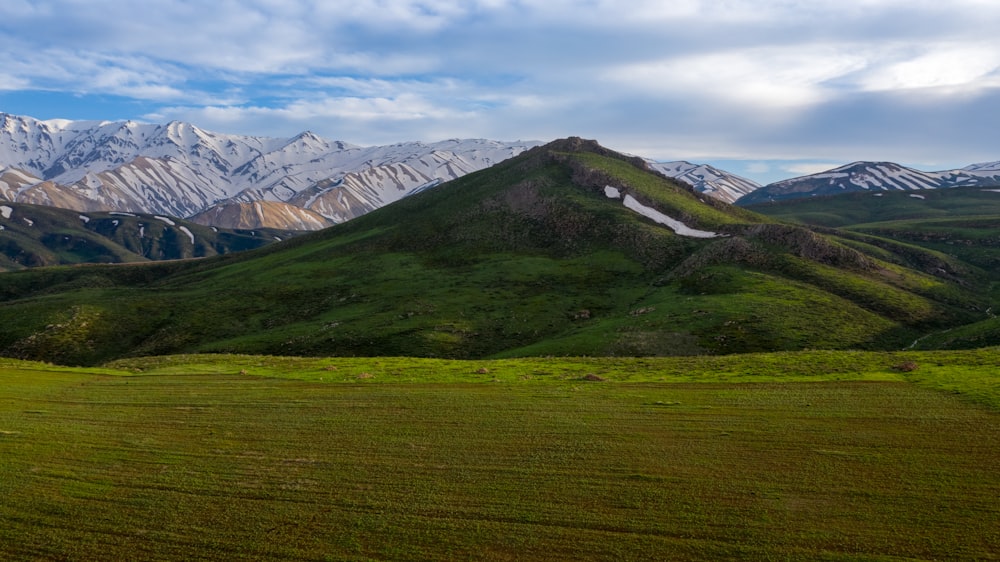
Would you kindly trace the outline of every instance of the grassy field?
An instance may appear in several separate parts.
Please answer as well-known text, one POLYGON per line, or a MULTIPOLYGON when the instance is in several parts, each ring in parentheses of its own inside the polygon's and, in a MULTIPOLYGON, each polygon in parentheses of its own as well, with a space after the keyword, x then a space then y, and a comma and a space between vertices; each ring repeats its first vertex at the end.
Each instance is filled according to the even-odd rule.
POLYGON ((964 352, 864 353, 821 352, 668 359, 532 359, 464 362, 391 358, 319 359, 241 356, 184 356, 129 360, 98 369, 75 369, 3 360, 0 371, 0 559, 220 559, 362 560, 488 559, 492 560, 805 559, 999 559, 1000 550, 1000 350, 964 352))

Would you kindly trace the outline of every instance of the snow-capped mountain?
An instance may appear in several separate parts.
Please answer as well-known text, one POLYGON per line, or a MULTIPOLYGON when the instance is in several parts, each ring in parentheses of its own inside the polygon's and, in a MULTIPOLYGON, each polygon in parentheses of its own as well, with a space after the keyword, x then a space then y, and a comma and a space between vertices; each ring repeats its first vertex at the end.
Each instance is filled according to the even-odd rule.
POLYGON ((739 199, 738 204, 745 205, 787 199, 862 191, 915 190, 952 188, 957 187, 994 187, 1000 185, 1000 162, 976 164, 954 170, 931 172, 924 172, 889 162, 856 162, 820 173, 788 179, 770 184, 739 199))
POLYGON ((981 175, 991 175, 995 176, 1000 175, 1000 161, 995 161, 993 162, 981 163, 968 166, 961 170, 974 174, 981 175))
MULTIPOLYGON (((490 166, 538 144, 531 142, 508 143, 488 140, 451 140, 435 143, 404 143, 388 146, 362 147, 322 138, 308 131, 289 139, 231 135, 208 132, 181 121, 162 125, 144 123, 53 120, 43 121, 0 113, 0 199, 89 211, 115 211, 165 214, 180 217, 239 217, 242 228, 279 224, 283 215, 298 225, 320 226, 344 221, 401 198, 409 193, 490 166), (310 212, 291 211, 287 205, 243 206, 258 201, 281 202, 310 212), (247 224, 255 215, 263 217, 260 225, 247 224), (214 207, 243 210, 211 213, 214 207), (277 218, 260 215, 279 211, 277 218)), ((225 223, 213 223, 217 226, 236 227, 225 223)))
POLYGON ((654 170, 668 176, 685 182, 693 186, 696 190, 723 201, 731 203, 743 196, 760 188, 760 184, 753 181, 719 169, 709 165, 698 165, 686 161, 658 162, 647 160, 647 164, 654 170))

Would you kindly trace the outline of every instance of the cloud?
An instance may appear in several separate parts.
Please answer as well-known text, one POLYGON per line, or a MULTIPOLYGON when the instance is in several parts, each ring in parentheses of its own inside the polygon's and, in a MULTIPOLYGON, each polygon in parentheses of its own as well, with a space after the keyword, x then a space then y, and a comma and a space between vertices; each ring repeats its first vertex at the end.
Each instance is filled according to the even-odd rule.
POLYGON ((10 74, 0 73, 0 91, 15 91, 27 89, 30 87, 30 81, 22 77, 9 75, 10 74))
POLYGON ((53 91, 67 91, 76 94, 109 94, 130 98, 162 102, 239 103, 233 97, 212 93, 191 87, 188 73, 184 68, 139 56, 105 54, 90 52, 75 52, 58 49, 46 49, 38 51, 11 53, 0 53, 0 66, 12 75, 4 81, 7 89, 31 89, 53 91))
POLYGON ((818 45, 792 50, 775 47, 744 49, 707 54, 685 55, 658 61, 637 63, 609 70, 605 77, 613 82, 655 95, 661 93, 677 95, 692 91, 700 96, 709 96, 723 103, 740 105, 749 110, 773 108, 787 111, 820 103, 835 92, 824 84, 863 68, 865 63, 864 57, 852 53, 849 48, 827 45, 818 45))
POLYGON ((437 140, 441 138, 459 136, 459 128, 441 136, 428 136, 427 130, 440 131, 447 130, 448 124, 476 118, 475 112, 462 111, 438 104, 418 95, 404 93, 394 97, 327 97, 305 100, 294 100, 284 105, 272 107, 252 106, 211 106, 203 107, 181 106, 166 107, 143 116, 146 121, 180 120, 193 122, 204 128, 246 134, 259 134, 260 130, 278 131, 277 136, 288 136, 307 129, 319 132, 325 136, 360 144, 385 144, 407 140, 437 140))
POLYGON ((798 162, 800 163, 785 164, 780 167, 783 171, 795 176, 803 176, 827 171, 833 168, 837 167, 842 164, 832 164, 828 162, 798 162))
POLYGON ((863 89, 871 91, 887 91, 923 88, 947 88, 958 87, 979 89, 1000 87, 1000 42, 993 41, 994 45, 982 44, 941 44, 923 48, 907 57, 899 57, 900 60, 888 61, 874 72, 867 73, 859 82, 863 89))
POLYGON ((549 139, 572 134, 595 138, 612 147, 657 158, 837 159, 888 158, 928 161, 935 153, 968 154, 987 161, 1000 120, 992 105, 1000 101, 1000 40, 993 29, 1000 18, 1000 4, 984 0, 813 0, 805 3, 782 0, 474 0, 219 0, 215 2, 178 2, 174 0, 8 0, 0 4, 0 90, 64 92, 77 103, 105 93, 141 101, 145 119, 181 119, 224 132, 289 135, 305 129, 360 144, 456 137, 549 139))

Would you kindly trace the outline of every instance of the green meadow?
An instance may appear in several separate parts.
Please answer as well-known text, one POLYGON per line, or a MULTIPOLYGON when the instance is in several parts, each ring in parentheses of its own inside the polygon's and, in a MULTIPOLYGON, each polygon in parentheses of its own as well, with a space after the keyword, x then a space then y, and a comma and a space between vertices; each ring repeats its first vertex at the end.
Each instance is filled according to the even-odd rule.
POLYGON ((130 359, 88 369, 0 359, 0 559, 88 560, 136 559, 235 560, 574 560, 767 559, 828 560, 999 559, 1000 549, 1000 349, 947 352, 811 352, 671 358, 547 358, 471 361, 394 358, 306 358, 198 355, 130 359))

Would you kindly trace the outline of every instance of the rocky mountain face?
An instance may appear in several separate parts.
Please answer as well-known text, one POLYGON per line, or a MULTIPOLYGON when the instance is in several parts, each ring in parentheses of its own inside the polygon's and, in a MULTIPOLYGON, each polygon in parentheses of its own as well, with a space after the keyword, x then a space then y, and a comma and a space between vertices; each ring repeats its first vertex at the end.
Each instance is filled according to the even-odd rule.
POLYGON ((164 125, 123 122, 39 120, 0 113, 0 200, 65 208, 80 211, 110 211, 163 214, 178 217, 198 217, 198 222, 229 228, 255 228, 264 227, 316 229, 353 218, 425 188, 489 166, 516 155, 536 144, 529 142, 501 142, 481 139, 402 143, 389 146, 361 147, 338 141, 330 141, 308 132, 286 139, 221 134, 205 131, 191 124, 174 122, 164 125))
POLYGON ((760 188, 760 184, 753 181, 709 165, 693 164, 687 161, 659 162, 648 161, 650 168, 669 177, 683 181, 693 186, 696 190, 728 203, 733 203, 741 197, 760 188))
POLYGON ((974 164, 961 169, 935 172, 924 172, 889 162, 856 162, 832 170, 773 183, 745 195, 738 200, 741 206, 804 197, 834 195, 848 192, 941 189, 960 187, 1000 187, 1000 162, 974 164))

